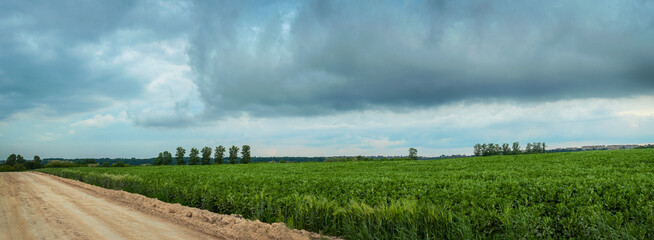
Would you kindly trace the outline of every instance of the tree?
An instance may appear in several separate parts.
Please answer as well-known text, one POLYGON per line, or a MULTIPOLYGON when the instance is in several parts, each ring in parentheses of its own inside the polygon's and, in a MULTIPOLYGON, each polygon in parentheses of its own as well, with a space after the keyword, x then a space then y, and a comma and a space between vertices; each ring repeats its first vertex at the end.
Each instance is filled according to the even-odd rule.
POLYGON ((501 154, 504 155, 509 155, 511 153, 510 148, 508 143, 503 143, 505 144, 502 144, 501 150, 501 154))
POLYGON ((199 164, 199 152, 197 148, 192 148, 190 151, 189 157, 190 157, 189 161, 189 165, 195 165, 199 164))
POLYGON ((25 160, 23 156, 19 154, 16 157, 16 164, 25 164, 26 161, 25 160))
POLYGON ((543 154, 544 153, 546 152, 546 146, 544 142, 542 142, 541 150, 543 154))
POLYGON ((153 163, 153 165, 162 165, 163 163, 163 154, 161 151, 158 155, 158 156, 153 163))
POLYGON ((224 162, 224 158, 225 148, 221 145, 219 145, 219 146, 215 148, 214 159, 214 164, 223 164, 224 162))
POLYGON ((476 156, 480 156, 482 155, 482 151, 481 144, 478 143, 474 145, 474 155, 476 156))
POLYGON ((33 159, 35 169, 36 168, 41 168, 42 164, 41 166, 41 160, 39 156, 37 155, 35 155, 33 159))
POLYGON ((512 146, 512 153, 516 155, 521 153, 520 146, 519 147, 519 142, 514 142, 512 146))
POLYGON ((242 154, 241 163, 245 164, 249 163, 250 159, 251 159, 250 152, 250 146, 248 145, 243 145, 242 147, 241 156, 242 154))
POLYGON ((525 153, 529 154, 532 153, 533 145, 531 143, 527 143, 526 150, 525 148, 525 153))
POLYGON ((16 158, 17 158, 16 154, 11 154, 7 159, 5 162, 5 166, 6 165, 12 166, 16 164, 16 158))
POLYGON ((80 160, 79 164, 86 166, 90 164, 93 164, 98 163, 93 159, 85 159, 81 161, 80 160))
POLYGON ((237 163, 238 153, 239 148, 235 146, 233 146, 229 148, 229 163, 231 164, 235 164, 237 163))
POLYGON ((164 151, 163 154, 163 159, 162 164, 165 165, 172 165, 172 154, 170 152, 166 151, 164 151))
POLYGON ((201 150, 202 154, 202 165, 208 165, 210 164, 211 156, 212 149, 206 146, 201 150))
POLYGON ((184 158, 184 157, 186 150, 184 148, 180 147, 179 146, 176 150, 176 165, 184 165, 186 164, 184 158))
POLYGON ((540 153, 540 143, 538 142, 536 142, 531 145, 533 147, 532 151, 534 152, 532 153, 540 153))
POLYGON ((418 159, 417 153, 417 149, 413 148, 410 148, 409 151, 409 159, 416 160, 418 159))

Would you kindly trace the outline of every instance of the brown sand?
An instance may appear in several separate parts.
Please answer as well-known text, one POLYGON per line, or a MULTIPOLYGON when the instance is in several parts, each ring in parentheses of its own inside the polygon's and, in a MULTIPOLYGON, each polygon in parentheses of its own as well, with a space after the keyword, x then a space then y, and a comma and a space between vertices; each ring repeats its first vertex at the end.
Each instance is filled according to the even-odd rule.
POLYGON ((14 172, 10 173, 0 173, 0 239, 321 239, 319 234, 301 230, 290 229, 282 223, 269 224, 245 219, 236 215, 222 215, 203 210, 167 203, 140 195, 121 191, 107 189, 72 180, 41 173, 27 172, 14 172))

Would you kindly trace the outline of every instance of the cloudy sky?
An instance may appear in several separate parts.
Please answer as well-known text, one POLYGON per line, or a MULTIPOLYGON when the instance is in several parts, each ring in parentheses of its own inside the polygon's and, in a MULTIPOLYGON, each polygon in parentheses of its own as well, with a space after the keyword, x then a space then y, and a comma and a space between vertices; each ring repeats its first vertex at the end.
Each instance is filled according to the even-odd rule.
POLYGON ((550 147, 654 142, 654 1, 645 1, 331 1, 42 1, 4 0, 0 4, 0 157, 15 153, 45 157, 151 157, 164 150, 173 151, 177 146, 190 147, 249 144, 256 156, 406 155, 408 147, 416 147, 421 155, 470 154, 476 142, 546 142, 550 147))

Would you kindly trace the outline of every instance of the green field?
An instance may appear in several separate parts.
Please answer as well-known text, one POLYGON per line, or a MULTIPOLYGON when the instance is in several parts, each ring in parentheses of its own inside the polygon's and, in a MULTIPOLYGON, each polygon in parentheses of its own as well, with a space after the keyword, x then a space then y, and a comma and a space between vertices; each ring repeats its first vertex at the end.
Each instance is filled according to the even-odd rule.
POLYGON ((200 166, 159 166, 153 167, 41 169, 40 171, 78 180, 104 187, 130 191, 169 202, 207 209, 218 213, 241 214, 245 217, 266 222, 285 222, 288 226, 353 239, 469 239, 566 238, 654 239, 654 149, 626 150, 539 154, 419 161, 368 161, 352 162, 218 165, 200 166))

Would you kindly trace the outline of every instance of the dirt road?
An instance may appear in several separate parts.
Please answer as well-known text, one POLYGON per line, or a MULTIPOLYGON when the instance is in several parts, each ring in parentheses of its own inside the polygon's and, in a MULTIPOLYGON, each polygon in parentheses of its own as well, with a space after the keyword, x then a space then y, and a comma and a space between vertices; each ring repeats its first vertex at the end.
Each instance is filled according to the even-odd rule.
POLYGON ((319 234, 289 229, 284 224, 269 224, 243 219, 237 216, 221 215, 202 210, 182 206, 178 204, 170 204, 123 191, 110 190, 71 180, 43 174, 26 172, 0 173, 0 239, 307 239, 320 238, 319 234))

